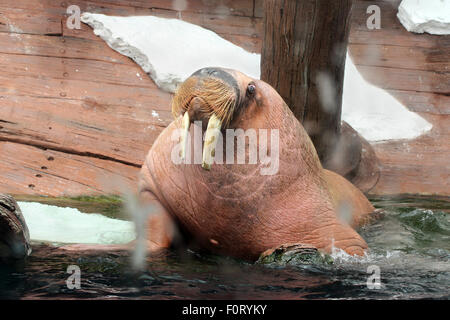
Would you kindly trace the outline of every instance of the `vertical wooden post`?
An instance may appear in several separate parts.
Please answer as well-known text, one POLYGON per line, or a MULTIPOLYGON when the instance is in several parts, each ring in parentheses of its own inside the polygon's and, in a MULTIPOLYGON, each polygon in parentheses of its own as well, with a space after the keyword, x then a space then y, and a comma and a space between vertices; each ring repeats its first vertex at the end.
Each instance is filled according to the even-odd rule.
POLYGON ((326 163, 332 155, 341 131, 341 111, 344 73, 351 14, 352 0, 264 0, 264 33, 261 63, 261 79, 272 85, 281 95, 299 121, 301 121, 313 141, 322 163, 326 163))

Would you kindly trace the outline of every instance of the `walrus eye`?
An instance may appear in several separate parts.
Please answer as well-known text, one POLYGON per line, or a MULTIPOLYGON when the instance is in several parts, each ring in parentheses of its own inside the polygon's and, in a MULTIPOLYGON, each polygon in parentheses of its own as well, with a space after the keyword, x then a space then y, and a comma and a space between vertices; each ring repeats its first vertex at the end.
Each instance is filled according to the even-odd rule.
POLYGON ((247 88, 247 94, 251 96, 255 93, 256 89, 256 87, 254 83, 250 83, 247 88))

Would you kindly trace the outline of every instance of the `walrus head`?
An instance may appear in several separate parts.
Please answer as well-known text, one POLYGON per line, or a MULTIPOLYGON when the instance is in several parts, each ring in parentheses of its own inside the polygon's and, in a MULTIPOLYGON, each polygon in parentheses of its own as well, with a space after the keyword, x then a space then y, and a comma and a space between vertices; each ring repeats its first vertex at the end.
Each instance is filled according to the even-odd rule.
POLYGON ((181 139, 182 146, 181 157, 184 158, 186 149, 187 137, 191 123, 195 121, 202 121, 203 125, 206 129, 202 168, 209 170, 213 159, 217 142, 217 136, 221 129, 233 128, 233 122, 242 111, 246 109, 254 102, 257 95, 257 84, 258 80, 253 79, 237 71, 221 68, 203 68, 194 73, 179 86, 172 101, 172 114, 176 117, 183 115, 182 126, 183 133, 181 139))

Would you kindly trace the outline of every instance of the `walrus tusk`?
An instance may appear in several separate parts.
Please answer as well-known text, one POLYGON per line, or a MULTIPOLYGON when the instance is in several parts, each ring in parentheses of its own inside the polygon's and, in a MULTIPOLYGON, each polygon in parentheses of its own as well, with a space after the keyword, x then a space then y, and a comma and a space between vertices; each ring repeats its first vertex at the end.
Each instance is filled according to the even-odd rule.
POLYGON ((202 168, 207 169, 205 170, 210 170, 215 154, 215 150, 219 136, 222 123, 213 113, 208 122, 207 130, 205 136, 205 143, 203 149, 202 168))
POLYGON ((185 158, 187 145, 188 136, 190 127, 190 118, 188 112, 185 112, 183 117, 182 120, 182 128, 183 132, 182 133, 180 142, 181 144, 181 151, 180 155, 182 160, 186 159, 185 158))

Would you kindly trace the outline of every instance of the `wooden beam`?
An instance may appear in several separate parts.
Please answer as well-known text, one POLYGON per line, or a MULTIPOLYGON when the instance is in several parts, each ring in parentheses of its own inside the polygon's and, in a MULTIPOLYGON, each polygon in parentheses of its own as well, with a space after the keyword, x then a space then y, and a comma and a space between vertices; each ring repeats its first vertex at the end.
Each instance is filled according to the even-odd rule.
POLYGON ((268 0, 264 1, 265 25, 261 62, 261 78, 273 86, 280 94, 296 116, 303 124, 314 144, 322 162, 326 162, 332 154, 340 133, 342 96, 347 42, 350 25, 351 0, 328 1, 320 0, 298 0, 294 1, 280 0, 268 0), (321 74, 335 92, 319 92, 321 74), (324 99, 331 101, 331 105, 324 104, 324 99))

